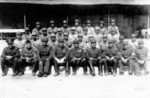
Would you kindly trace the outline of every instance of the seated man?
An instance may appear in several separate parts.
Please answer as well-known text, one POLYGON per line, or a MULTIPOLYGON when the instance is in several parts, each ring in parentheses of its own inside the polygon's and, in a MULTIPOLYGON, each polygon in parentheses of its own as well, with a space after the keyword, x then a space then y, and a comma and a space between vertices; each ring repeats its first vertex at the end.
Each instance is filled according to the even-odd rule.
POLYGON ((119 62, 119 74, 122 75, 123 75, 125 71, 129 66, 129 62, 131 58, 132 60, 133 55, 132 57, 132 50, 129 46, 128 42, 126 41, 123 42, 123 47, 120 52, 121 59, 117 62, 119 62))
POLYGON ((64 44, 64 40, 63 39, 59 39, 58 41, 58 45, 54 48, 53 55, 54 62, 55 74, 56 72, 55 76, 58 76, 60 74, 59 67, 61 66, 65 66, 65 73, 67 77, 68 75, 68 61, 67 63, 69 51, 68 49, 64 44))
POLYGON ((68 66, 69 66, 69 73, 70 71, 70 67, 72 67, 73 73, 73 75, 76 75, 77 69, 77 67, 82 66, 84 71, 85 76, 87 73, 87 68, 85 62, 84 54, 85 56, 85 54, 83 49, 79 47, 79 42, 80 41, 76 40, 72 43, 74 44, 74 49, 73 47, 70 51, 69 58, 70 56, 70 62, 68 66))
POLYGON ((21 53, 20 64, 21 62, 20 66, 21 64, 21 70, 20 68, 21 71, 19 75, 23 75, 24 74, 24 70, 27 65, 31 67, 32 69, 32 75, 35 76, 36 74, 36 69, 37 65, 36 67, 37 63, 37 55, 35 50, 32 46, 30 41, 28 40, 27 40, 24 48, 22 49, 21 53))
POLYGON ((14 46, 13 45, 13 40, 12 39, 8 39, 7 42, 8 46, 4 48, 4 49, 1 56, 1 62, 2 76, 6 76, 7 75, 8 67, 12 67, 13 71, 13 75, 11 76, 16 76, 18 73, 18 59, 20 55, 19 54, 19 48, 18 48, 14 46))
POLYGON ((52 47, 51 47, 47 45, 48 39, 47 38, 43 38, 42 40, 41 38, 42 44, 43 45, 39 46, 38 51, 37 55, 38 53, 39 67, 39 72, 38 77, 43 77, 41 76, 47 77, 49 72, 49 68, 51 71, 50 59, 51 61, 52 51, 52 47))
POLYGON ((108 67, 109 74, 113 74, 115 77, 117 73, 117 62, 119 61, 117 61, 119 58, 119 53, 117 48, 115 46, 114 48, 113 41, 111 40, 109 40, 108 47, 106 50, 106 55, 108 66, 108 67))
POLYGON ((140 61, 138 61, 140 65, 141 69, 145 70, 144 71, 145 76, 146 75, 149 74, 148 67, 147 69, 148 65, 148 58, 149 60, 148 55, 148 50, 145 46, 144 48, 144 41, 140 40, 138 42, 138 47, 139 53, 140 53, 142 57, 141 57, 140 61))
POLYGON ((99 50, 100 49, 96 48, 96 40, 94 39, 92 40, 91 41, 91 47, 86 50, 86 55, 88 63, 90 70, 92 76, 95 76, 95 73, 94 66, 98 66, 98 70, 100 75, 100 71, 99 60, 99 50))

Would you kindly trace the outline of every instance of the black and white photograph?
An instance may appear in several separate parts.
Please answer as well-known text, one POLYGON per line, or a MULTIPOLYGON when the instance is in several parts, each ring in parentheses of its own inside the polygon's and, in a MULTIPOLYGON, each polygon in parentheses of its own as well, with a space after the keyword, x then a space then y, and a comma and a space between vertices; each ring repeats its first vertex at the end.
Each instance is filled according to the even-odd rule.
POLYGON ((150 98, 150 45, 150 0, 0 0, 0 98, 150 98))

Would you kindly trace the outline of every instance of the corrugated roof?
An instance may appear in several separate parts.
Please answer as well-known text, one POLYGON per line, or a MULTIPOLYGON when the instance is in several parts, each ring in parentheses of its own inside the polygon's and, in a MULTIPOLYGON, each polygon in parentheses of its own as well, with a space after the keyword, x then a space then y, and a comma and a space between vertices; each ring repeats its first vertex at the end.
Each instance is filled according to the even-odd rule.
POLYGON ((57 4, 55 5, 60 4, 66 4, 81 5, 91 5, 106 4, 116 4, 131 5, 150 5, 150 0, 0 0, 0 3, 22 3, 37 4, 43 4, 52 5, 57 4))

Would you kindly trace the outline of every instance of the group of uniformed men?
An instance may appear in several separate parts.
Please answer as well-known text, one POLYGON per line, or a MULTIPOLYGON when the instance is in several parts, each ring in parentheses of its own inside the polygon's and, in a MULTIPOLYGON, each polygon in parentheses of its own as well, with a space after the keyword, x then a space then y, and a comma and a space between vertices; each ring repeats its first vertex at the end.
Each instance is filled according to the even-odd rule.
POLYGON ((13 72, 13 76, 19 76, 24 75, 25 69, 28 65, 32 71, 32 75, 36 77, 36 72, 39 71, 37 75, 39 77, 46 77, 51 74, 52 65, 54 66, 55 72, 55 76, 58 76, 60 73, 60 66, 65 66, 65 75, 68 76, 71 72, 71 68, 74 76, 79 68, 79 67, 83 67, 83 71, 84 75, 88 75, 88 68, 91 75, 95 77, 95 66, 99 67, 98 68, 98 73, 100 76, 107 75, 112 75, 117 76, 117 69, 119 69, 119 75, 123 75, 125 71, 128 71, 129 75, 142 75, 142 70, 145 75, 149 73, 147 69, 148 53, 148 49, 144 47, 144 42, 141 40, 137 41, 134 33, 132 36, 131 42, 127 41, 124 41, 124 36, 119 34, 119 30, 115 23, 114 19, 111 20, 111 24, 107 29, 105 26, 103 21, 98 22, 101 25, 92 28, 91 21, 87 20, 87 25, 84 29, 80 26, 80 22, 77 18, 75 21, 75 26, 70 28, 66 20, 63 21, 63 26, 60 28, 56 27, 54 20, 50 21, 50 27, 46 28, 41 28, 40 22, 36 22, 36 28, 33 29, 31 34, 29 31, 29 28, 26 28, 24 33, 18 32, 16 33, 17 37, 15 40, 9 39, 7 41, 8 46, 4 48, 1 57, 1 62, 2 76, 6 76, 8 72, 8 68, 12 66, 13 72))

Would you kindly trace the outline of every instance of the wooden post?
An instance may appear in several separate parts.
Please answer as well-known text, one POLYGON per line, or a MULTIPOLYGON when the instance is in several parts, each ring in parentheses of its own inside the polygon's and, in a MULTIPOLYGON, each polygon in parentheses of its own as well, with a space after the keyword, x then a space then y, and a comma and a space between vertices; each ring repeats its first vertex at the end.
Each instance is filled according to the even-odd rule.
POLYGON ((24 29, 26 26, 26 15, 24 13, 24 29))

